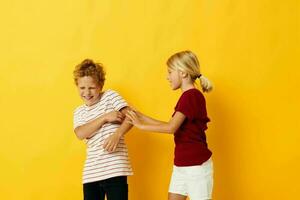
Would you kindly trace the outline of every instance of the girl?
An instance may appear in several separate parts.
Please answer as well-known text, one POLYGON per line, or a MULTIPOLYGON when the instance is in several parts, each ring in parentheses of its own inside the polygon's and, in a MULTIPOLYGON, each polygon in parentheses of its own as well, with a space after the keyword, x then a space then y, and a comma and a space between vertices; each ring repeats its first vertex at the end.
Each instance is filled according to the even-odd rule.
POLYGON ((87 146, 87 156, 84 167, 83 174, 83 184, 84 200, 104 200, 106 195, 107 200, 128 200, 128 194, 127 176, 132 175, 132 171, 128 156, 127 148, 124 139, 124 134, 130 129, 132 125, 123 122, 125 114, 128 109, 127 104, 123 98, 116 92, 112 90, 102 91, 105 79, 105 74, 102 65, 98 63, 94 63, 92 60, 86 59, 76 67, 73 73, 75 82, 81 97, 85 104, 78 107, 74 112, 74 131, 79 139, 85 139, 87 146))
POLYGON ((207 124, 210 120, 207 116, 205 99, 203 95, 195 86, 195 82, 199 77, 203 92, 208 92, 212 90, 212 86, 208 79, 200 73, 198 60, 195 54, 190 51, 182 51, 171 56, 167 62, 168 70, 168 74, 167 78, 170 83, 172 90, 181 89, 182 94, 178 101, 173 114, 169 122, 163 122, 146 116, 139 112, 130 111, 125 115, 130 119, 130 123, 142 130, 155 132, 174 133, 175 149, 175 154, 173 170, 169 190, 168 200, 185 200, 188 195, 191 200, 206 200, 211 199, 213 183, 213 166, 211 158, 212 153, 207 146, 205 131, 207 128, 207 124))

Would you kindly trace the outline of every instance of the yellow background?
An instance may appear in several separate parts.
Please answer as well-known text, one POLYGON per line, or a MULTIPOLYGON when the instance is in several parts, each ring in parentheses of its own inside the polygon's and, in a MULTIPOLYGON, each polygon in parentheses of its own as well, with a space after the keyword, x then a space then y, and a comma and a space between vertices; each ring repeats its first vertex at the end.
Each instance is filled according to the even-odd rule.
MULTIPOLYGON (((199 56, 203 74, 213 81, 216 90, 206 95, 208 112, 212 121, 207 132, 209 145, 214 154, 215 177, 214 200, 246 200, 261 199, 276 200, 287 199, 292 200, 299 199, 300 180, 300 152, 299 148, 300 136, 300 96, 299 89, 300 85, 299 52, 300 5, 298 0, 279 1, 275 0, 191 0, 187 1, 155 0, 124 0, 68 0, 64 1, 58 0, 45 1, 35 0, 7 0, 1 2, 0 63, 0 121, 1 125, 0 160, 0 198, 7 200, 67 200, 82 199, 81 172, 85 154, 85 145, 77 139, 72 131, 72 119, 73 109, 82 103, 73 84, 72 73, 74 66, 85 58, 91 58, 104 63, 107 73, 105 89, 110 88, 118 91, 129 103, 148 115, 164 120, 169 120, 180 93, 171 90, 166 79, 166 70, 165 61, 170 55, 180 50, 190 49, 199 56)), ((129 195, 131 200, 166 200, 173 159, 173 136, 156 133, 145 133, 134 129, 126 136, 135 175, 129 178, 129 195)))

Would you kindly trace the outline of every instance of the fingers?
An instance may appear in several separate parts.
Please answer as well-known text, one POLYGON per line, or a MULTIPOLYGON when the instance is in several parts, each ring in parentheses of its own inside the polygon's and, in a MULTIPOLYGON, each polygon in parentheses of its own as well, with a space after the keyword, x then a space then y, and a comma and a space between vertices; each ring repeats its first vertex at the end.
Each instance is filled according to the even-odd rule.
POLYGON ((111 153, 115 151, 117 147, 116 145, 112 145, 108 146, 104 149, 107 151, 111 153))
POLYGON ((106 140, 103 145, 103 147, 106 151, 106 149, 108 145, 108 144, 107 140, 106 140))
POLYGON ((112 142, 108 140, 107 141, 106 140, 103 146, 103 147, 106 151, 110 152, 110 153, 115 151, 117 148, 118 143, 112 142))
POLYGON ((138 112, 136 108, 132 106, 130 106, 130 110, 128 111, 131 111, 138 112))
POLYGON ((121 120, 122 122, 125 118, 125 115, 122 113, 118 111, 116 111, 116 120, 119 121, 121 120))
POLYGON ((115 123, 120 123, 124 121, 125 117, 126 116, 122 113, 118 111, 110 111, 112 112, 108 113, 108 121, 112 123, 117 122, 115 123))
POLYGON ((128 119, 128 123, 132 125, 135 125, 136 126, 139 121, 138 117, 134 111, 128 111, 126 115, 127 119, 128 119))
POLYGON ((126 116, 131 122, 133 119, 131 115, 132 114, 127 113, 126 116))
POLYGON ((125 120, 125 115, 121 114, 123 115, 119 115, 119 113, 116 117, 116 121, 119 122, 123 122, 124 118, 125 120))
POLYGON ((134 121, 137 117, 136 113, 133 111, 128 111, 126 115, 131 121, 134 121))
POLYGON ((124 118, 125 118, 125 116, 122 112, 118 111, 117 112, 117 117, 124 118))
POLYGON ((104 150, 105 150, 111 153, 115 151, 116 151, 119 141, 120 138, 117 136, 119 135, 113 134, 109 136, 105 141, 103 145, 104 150))
POLYGON ((132 111, 139 117, 143 116, 142 115, 142 113, 140 112, 135 108, 131 106, 130 107, 130 111, 132 111))
POLYGON ((117 144, 113 146, 111 150, 111 152, 114 152, 117 148, 117 144))
POLYGON ((127 113, 126 116, 128 119, 128 123, 133 124, 133 120, 134 120, 132 116, 131 115, 127 113))

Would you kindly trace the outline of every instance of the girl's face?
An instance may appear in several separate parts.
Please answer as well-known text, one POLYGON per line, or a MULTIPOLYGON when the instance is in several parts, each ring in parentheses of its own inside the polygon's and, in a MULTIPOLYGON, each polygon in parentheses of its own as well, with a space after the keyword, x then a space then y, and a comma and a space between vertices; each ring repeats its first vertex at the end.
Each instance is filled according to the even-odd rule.
POLYGON ((93 105, 99 101, 101 96, 100 95, 102 89, 98 83, 90 76, 86 76, 78 78, 77 82, 77 86, 78 90, 80 96, 87 106, 89 106, 93 105))
POLYGON ((174 90, 175 90, 181 87, 182 82, 182 78, 180 72, 178 70, 174 69, 168 68, 168 72, 167 79, 170 83, 170 85, 173 91, 174 90))

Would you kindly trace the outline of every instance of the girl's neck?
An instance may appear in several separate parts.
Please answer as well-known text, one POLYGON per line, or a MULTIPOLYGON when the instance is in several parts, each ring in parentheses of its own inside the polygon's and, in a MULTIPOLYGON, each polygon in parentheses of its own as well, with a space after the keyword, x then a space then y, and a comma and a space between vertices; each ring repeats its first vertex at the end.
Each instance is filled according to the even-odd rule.
POLYGON ((181 89, 182 92, 184 92, 191 89, 195 88, 194 84, 192 83, 186 83, 182 82, 181 89))

